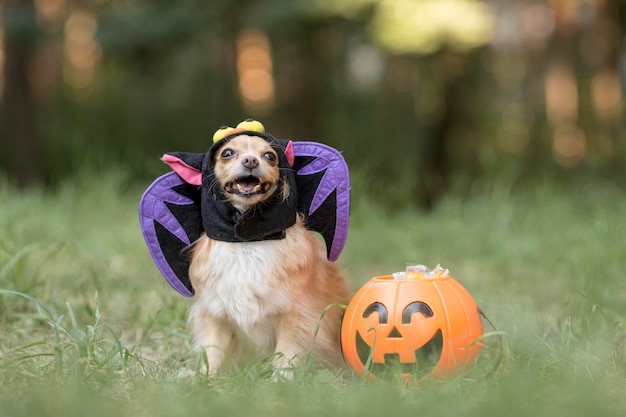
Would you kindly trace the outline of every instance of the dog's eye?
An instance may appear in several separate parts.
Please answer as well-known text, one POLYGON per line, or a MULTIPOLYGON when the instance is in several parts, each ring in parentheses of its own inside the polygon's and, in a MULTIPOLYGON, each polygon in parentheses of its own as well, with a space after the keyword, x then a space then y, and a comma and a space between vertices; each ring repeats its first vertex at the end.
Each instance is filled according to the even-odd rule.
POLYGON ((276 156, 274 153, 270 152, 267 152, 263 155, 266 160, 272 163, 275 163, 276 161, 276 156))
POLYGON ((231 149, 226 149, 221 153, 221 157, 224 159, 228 159, 234 156, 235 152, 231 149))

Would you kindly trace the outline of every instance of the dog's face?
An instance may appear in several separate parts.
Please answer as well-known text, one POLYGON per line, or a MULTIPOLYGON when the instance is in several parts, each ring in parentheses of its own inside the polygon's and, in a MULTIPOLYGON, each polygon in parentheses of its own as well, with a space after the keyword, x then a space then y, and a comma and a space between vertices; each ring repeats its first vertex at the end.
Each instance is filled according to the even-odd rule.
MULTIPOLYGON (((215 178, 219 183, 221 189, 232 205, 242 212, 270 197, 278 189, 279 179, 279 160, 276 152, 267 141, 259 137, 242 134, 230 140, 219 149, 215 155, 214 166, 215 178)), ((288 193, 288 190, 283 190, 283 193, 288 193)))

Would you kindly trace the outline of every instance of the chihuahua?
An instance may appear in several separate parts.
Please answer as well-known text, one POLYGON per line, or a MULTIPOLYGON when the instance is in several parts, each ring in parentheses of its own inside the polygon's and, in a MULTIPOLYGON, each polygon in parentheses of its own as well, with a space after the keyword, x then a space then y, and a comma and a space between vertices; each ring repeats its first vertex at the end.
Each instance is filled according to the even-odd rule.
MULTIPOLYGON (((295 224, 285 230, 284 238, 267 240, 232 242, 212 239, 203 234, 193 245, 189 275, 195 294, 189 317, 190 327, 197 345, 205 350, 209 375, 215 375, 224 365, 248 361, 252 352, 258 355, 273 355, 273 363, 278 373, 289 377, 295 367, 312 364, 339 370, 343 365, 340 343, 341 308, 328 306, 349 303, 349 285, 336 265, 327 259, 324 244, 305 228, 302 217, 298 216, 295 224)), ((224 197, 241 214, 253 214, 271 198, 286 200, 292 190, 281 178, 277 152, 265 139, 256 136, 241 134, 226 142, 213 156, 214 178, 224 197)))

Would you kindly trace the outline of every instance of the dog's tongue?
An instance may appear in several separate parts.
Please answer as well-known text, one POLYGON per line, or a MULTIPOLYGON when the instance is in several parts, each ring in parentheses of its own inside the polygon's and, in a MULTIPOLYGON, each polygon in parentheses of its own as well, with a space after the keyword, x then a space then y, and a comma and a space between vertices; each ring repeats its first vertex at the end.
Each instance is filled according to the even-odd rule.
POLYGON ((239 190, 242 191, 250 192, 254 190, 254 189, 258 183, 259 182, 257 182, 238 181, 237 184, 239 190))

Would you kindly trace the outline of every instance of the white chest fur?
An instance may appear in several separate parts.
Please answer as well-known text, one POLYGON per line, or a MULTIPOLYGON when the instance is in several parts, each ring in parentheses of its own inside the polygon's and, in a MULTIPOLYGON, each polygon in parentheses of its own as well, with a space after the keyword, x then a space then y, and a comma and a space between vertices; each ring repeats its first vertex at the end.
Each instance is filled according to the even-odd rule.
POLYGON ((280 268, 275 268, 278 261, 272 242, 263 242, 241 243, 215 242, 210 253, 211 270, 206 278, 205 305, 213 316, 227 318, 245 328, 284 308, 291 301, 282 297, 284 281, 280 275, 280 268))
POLYGON ((229 321, 251 336, 276 315, 288 311, 303 286, 300 266, 308 263, 312 254, 303 240, 307 238, 305 229, 299 224, 287 230, 286 239, 235 243, 208 240, 201 242, 194 259, 193 271, 197 300, 207 312, 215 317, 229 321))

